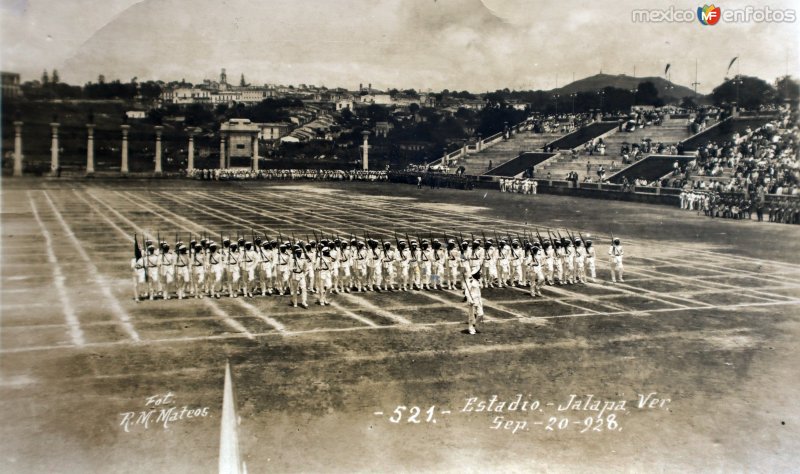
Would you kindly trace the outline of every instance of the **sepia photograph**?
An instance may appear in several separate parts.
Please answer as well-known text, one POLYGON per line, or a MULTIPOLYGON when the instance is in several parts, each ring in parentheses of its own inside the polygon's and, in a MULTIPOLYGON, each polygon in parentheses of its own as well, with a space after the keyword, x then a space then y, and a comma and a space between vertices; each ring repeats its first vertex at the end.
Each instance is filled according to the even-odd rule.
POLYGON ((0 471, 6 473, 660 473, 797 472, 800 468, 800 228, 800 3, 793 0, 723 3, 496 0, 0 0, 0 132, 0 471))

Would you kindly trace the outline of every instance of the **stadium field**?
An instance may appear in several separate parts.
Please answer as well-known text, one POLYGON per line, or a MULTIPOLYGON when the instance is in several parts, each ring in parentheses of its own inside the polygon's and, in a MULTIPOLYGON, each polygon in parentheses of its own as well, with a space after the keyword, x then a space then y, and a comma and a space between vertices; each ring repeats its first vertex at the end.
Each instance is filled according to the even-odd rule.
POLYGON ((3 466, 13 472, 217 472, 226 362, 231 369, 239 451, 250 472, 381 472, 391 465, 409 471, 476 471, 489 468, 510 472, 569 471, 791 471, 800 443, 797 366, 800 329, 800 250, 795 226, 713 219, 670 207, 545 195, 528 196, 487 191, 433 190, 398 184, 358 183, 3 179, 2 188, 2 254, 0 378, 3 466), (598 253, 598 283, 544 287, 544 297, 532 299, 525 288, 488 289, 483 292, 486 317, 476 336, 465 335, 467 310, 459 290, 334 294, 331 307, 291 308, 288 296, 134 302, 130 267, 134 234, 175 238, 261 233, 301 238, 322 233, 327 236, 416 237, 519 235, 548 231, 590 234, 598 253), (612 232, 625 246, 625 283, 611 284, 607 253, 612 232))

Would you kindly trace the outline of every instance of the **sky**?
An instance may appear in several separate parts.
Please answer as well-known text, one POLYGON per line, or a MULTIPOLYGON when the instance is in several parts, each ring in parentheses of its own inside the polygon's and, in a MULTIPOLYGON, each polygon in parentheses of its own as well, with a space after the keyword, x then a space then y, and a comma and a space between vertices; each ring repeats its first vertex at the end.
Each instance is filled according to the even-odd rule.
MULTIPOLYGON (((354 89, 361 83, 382 89, 397 88, 469 90, 475 92, 499 89, 550 89, 596 73, 660 76, 671 63, 671 81, 691 87, 697 62, 698 91, 707 92, 724 80, 729 61, 736 55, 740 58, 733 71, 773 81, 777 76, 800 73, 800 19, 791 23, 722 23, 704 26, 697 20, 681 23, 645 23, 632 21, 633 9, 665 10, 669 8, 696 11, 698 3, 654 0, 647 3, 576 0, 81 0, 0 0, 0 65, 3 70, 20 72, 23 80, 39 79, 43 70, 57 69, 63 82, 82 84, 103 74, 107 80, 153 79, 198 81, 218 78, 221 67, 227 69, 229 82, 237 82, 242 73, 251 84, 311 84, 354 89)), ((716 5, 724 10, 748 7, 800 10, 800 2, 788 0, 756 4, 738 0, 716 5)))

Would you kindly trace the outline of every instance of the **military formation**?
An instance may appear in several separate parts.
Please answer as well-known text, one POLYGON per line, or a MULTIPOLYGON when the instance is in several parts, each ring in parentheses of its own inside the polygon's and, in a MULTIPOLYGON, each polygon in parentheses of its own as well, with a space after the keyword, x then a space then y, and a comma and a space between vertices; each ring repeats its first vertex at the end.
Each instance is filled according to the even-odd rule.
MULTIPOLYGON (((541 289, 546 285, 573 285, 596 281, 596 251, 591 239, 569 233, 565 236, 551 234, 548 230, 547 236, 498 236, 481 238, 445 235, 441 238, 413 238, 395 235, 393 239, 326 237, 302 240, 280 236, 274 239, 252 233, 251 239, 220 237, 220 243, 205 237, 185 243, 176 236, 174 248, 165 241, 144 240, 141 248, 137 236, 131 266, 134 273, 135 299, 227 297, 233 298, 278 295, 290 296, 292 306, 308 308, 308 293, 316 294, 318 305, 330 305, 332 294, 357 292, 462 290, 471 309, 470 332, 474 332, 474 322, 483 314, 480 288, 528 287, 530 297, 542 297, 541 289)), ((619 240, 613 238, 608 251, 612 282, 623 281, 623 248, 619 240)))

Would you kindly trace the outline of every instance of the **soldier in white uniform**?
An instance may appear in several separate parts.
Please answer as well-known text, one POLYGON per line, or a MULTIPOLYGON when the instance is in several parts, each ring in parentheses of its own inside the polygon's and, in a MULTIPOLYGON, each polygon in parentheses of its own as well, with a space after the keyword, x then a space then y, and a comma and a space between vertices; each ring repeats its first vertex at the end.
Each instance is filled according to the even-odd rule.
POLYGON ((399 274, 399 286, 402 291, 408 291, 409 287, 409 271, 410 267, 411 251, 406 248, 407 244, 405 240, 398 240, 398 250, 397 254, 399 274))
POLYGON ((235 243, 231 243, 227 253, 224 257, 224 260, 227 277, 227 289, 230 297, 234 297, 238 296, 238 289, 241 276, 240 257, 240 253, 238 250, 238 245, 235 243))
POLYGON ((544 263, 544 256, 538 246, 528 244, 529 248, 526 257, 526 266, 529 270, 530 286, 530 295, 535 297, 538 296, 542 296, 541 292, 541 288, 545 280, 543 271, 544 263))
POLYGON ((559 285, 563 285, 565 281, 564 278, 564 265, 565 251, 561 244, 559 240, 555 240, 553 244, 555 252, 554 264, 555 266, 555 277, 558 281, 559 285))
POLYGON ((575 276, 576 282, 586 283, 585 260, 586 262, 586 249, 583 243, 580 238, 575 238, 575 254, 574 258, 575 272, 575 276))
POLYGON ((476 334, 476 324, 481 321, 484 315, 481 293, 480 271, 478 271, 470 277, 466 283, 464 291, 467 303, 469 306, 468 333, 472 335, 476 334))
POLYGON ((342 240, 339 258, 339 291, 350 293, 352 286, 352 268, 353 260, 351 248, 346 240, 342 240))
POLYGON ((586 265, 588 268, 590 277, 592 278, 592 282, 595 283, 596 281, 596 269, 595 265, 596 253, 591 240, 587 239, 586 242, 586 265))
POLYGON ((187 249, 183 244, 177 247, 177 253, 175 256, 175 267, 176 287, 176 291, 178 299, 183 299, 185 295, 185 291, 190 282, 190 264, 189 257, 187 253, 187 249))
POLYGON ((421 279, 421 274, 420 261, 422 257, 422 253, 418 246, 417 240, 412 240, 410 243, 410 247, 411 257, 409 261, 409 270, 412 283, 413 289, 417 290, 421 289, 422 282, 421 279))
POLYGON ((276 282, 279 295, 288 295, 291 291, 291 278, 292 274, 291 269, 291 261, 293 257, 289 250, 289 248, 285 243, 278 246, 278 252, 275 260, 276 264, 276 282))
POLYGON ((356 250, 354 256, 354 265, 357 292, 362 292, 367 286, 368 268, 367 251, 363 241, 358 241, 356 245, 356 250))
POLYGON ((162 253, 158 261, 159 271, 161 278, 160 280, 161 284, 161 291, 163 294, 164 299, 170 299, 170 290, 174 283, 175 273, 175 259, 174 255, 170 250, 170 246, 164 242, 162 245, 162 253))
POLYGON ((191 291, 195 299, 196 298, 202 298, 205 286, 206 272, 206 266, 207 264, 202 244, 196 244, 193 251, 190 259, 191 277, 191 291))
POLYGON ((209 244, 208 263, 209 275, 208 280, 210 281, 209 288, 209 295, 220 299, 220 293, 223 289, 224 259, 220 254, 216 243, 212 242, 209 244))
POLYGON ((331 265, 332 287, 331 292, 339 294, 340 274, 340 249, 342 243, 340 239, 336 238, 333 242, 333 246, 329 246, 329 253, 331 260, 331 265))
POLYGON ((484 269, 483 273, 484 277, 482 281, 483 288, 488 287, 493 288, 496 282, 499 284, 498 277, 498 251, 492 239, 487 239, 485 245, 484 269))
POLYGON ((420 269, 422 289, 430 290, 430 286, 432 266, 433 253, 430 247, 430 243, 427 239, 423 239, 421 243, 420 258, 418 264, 420 269))
POLYGON ((447 243, 446 261, 447 281, 447 287, 450 291, 455 289, 459 280, 459 271, 461 256, 460 252, 456 245, 455 241, 451 239, 447 243))
POLYGON ((395 250, 391 246, 391 242, 385 242, 382 254, 382 260, 383 288, 385 292, 390 290, 395 291, 395 284, 396 268, 395 264, 396 256, 395 250))
POLYGON ((516 286, 523 286, 524 283, 523 268, 524 253, 522 248, 520 247, 520 243, 517 239, 513 239, 511 245, 509 256, 510 260, 510 268, 511 272, 510 279, 512 280, 510 283, 516 286))
POLYGON ((318 243, 314 240, 309 241, 307 244, 301 241, 296 244, 301 246, 301 253, 303 249, 305 249, 304 256, 307 262, 306 267, 307 289, 311 291, 311 293, 316 293, 318 289, 317 286, 316 265, 318 261, 318 254, 323 246, 323 239, 318 243))
POLYGON ((379 291, 382 279, 382 252, 379 248, 379 242, 373 239, 369 239, 368 242, 369 250, 367 253, 368 281, 367 291, 379 291))
POLYGON ((258 263, 258 276, 261 286, 261 292, 262 296, 271 295, 273 291, 274 283, 274 255, 272 251, 270 242, 265 241, 258 246, 258 255, 257 259, 258 263))
POLYGON ((252 297, 257 285, 256 275, 259 267, 259 259, 258 254, 254 248, 252 242, 247 241, 245 244, 245 249, 242 256, 243 257, 242 264, 245 277, 244 282, 245 295, 248 297, 252 297))
POLYGON ((431 278, 431 284, 434 289, 441 290, 443 289, 442 282, 444 272, 445 260, 445 253, 442 247, 441 243, 437 238, 432 241, 433 252, 431 278))
POLYGON ((551 241, 547 240, 543 242, 543 247, 545 255, 545 269, 546 281, 548 285, 554 285, 555 261, 555 250, 552 245, 551 241))
POLYGON ((575 276, 575 250, 571 240, 566 238, 562 240, 562 247, 564 251, 564 267, 565 279, 569 285, 574 284, 575 276))
POLYGON ((333 285, 334 259, 330 248, 326 246, 322 248, 320 255, 318 256, 316 266, 317 266, 318 282, 318 303, 322 306, 329 305, 328 297, 332 291, 333 285))
POLYGON ((298 297, 300 303, 303 308, 308 308, 307 299, 307 286, 308 260, 304 258, 303 251, 299 246, 295 246, 292 256, 290 257, 289 270, 291 276, 290 281, 292 300, 293 307, 298 307, 298 297))
POLYGON ((624 282, 623 275, 623 259, 624 251, 619 239, 615 238, 612 245, 610 247, 608 253, 611 260, 611 272, 612 282, 616 282, 616 274, 618 273, 620 282, 624 282))
POLYGON ((510 285, 510 276, 511 278, 510 265, 511 251, 505 240, 500 239, 498 246, 498 265, 499 287, 504 288, 507 284, 510 285))

